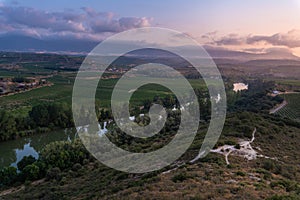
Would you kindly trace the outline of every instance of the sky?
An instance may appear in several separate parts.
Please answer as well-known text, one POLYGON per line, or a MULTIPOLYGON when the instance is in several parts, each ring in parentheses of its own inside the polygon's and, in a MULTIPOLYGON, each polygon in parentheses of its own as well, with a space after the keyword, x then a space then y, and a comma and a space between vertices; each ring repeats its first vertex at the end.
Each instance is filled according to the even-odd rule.
MULTIPOLYGON (((87 42, 99 42, 112 35, 130 29, 151 26, 170 28, 187 34, 197 40, 200 44, 229 49, 255 53, 260 53, 274 50, 294 53, 292 54, 300 56, 300 0, 153 0, 149 1, 141 0, 112 0, 108 1, 102 0, 54 0, 50 1, 42 0, 0 0, 0 41, 3 45, 0 49, 7 48, 11 44, 17 51, 19 46, 10 41, 21 41, 22 37, 37 39, 41 41, 49 41, 54 40, 59 41, 74 40, 82 43, 87 42)), ((46 51, 52 49, 44 47, 46 51)))

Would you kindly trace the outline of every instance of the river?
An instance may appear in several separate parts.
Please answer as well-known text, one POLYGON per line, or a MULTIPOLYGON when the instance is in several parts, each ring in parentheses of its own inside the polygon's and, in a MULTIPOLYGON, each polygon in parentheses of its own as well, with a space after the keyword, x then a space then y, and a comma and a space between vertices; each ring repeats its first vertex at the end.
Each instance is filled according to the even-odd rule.
MULTIPOLYGON (((71 129, 68 129, 55 131, 47 133, 41 134, 37 134, 30 136, 24 137, 16 140, 6 141, 0 143, 0 169, 3 167, 13 166, 16 167, 18 162, 22 160, 24 156, 32 155, 33 157, 38 158, 39 156, 39 152, 48 144, 52 142, 59 141, 71 141, 75 139, 78 135, 75 128, 71 129)), ((106 126, 108 122, 104 122, 103 129, 99 124, 99 133, 98 131, 99 136, 107 132, 106 126)))
POLYGON ((8 141, 2 142, 0 144, 0 168, 10 166, 14 166, 15 168, 17 164, 24 156, 28 156, 31 155, 36 158, 38 158, 40 150, 46 145, 52 142, 57 141, 70 141, 74 139, 75 137, 75 132, 77 131, 70 129, 66 129, 64 130, 55 131, 51 132, 42 134, 37 134, 30 136, 25 137, 15 140, 8 141))

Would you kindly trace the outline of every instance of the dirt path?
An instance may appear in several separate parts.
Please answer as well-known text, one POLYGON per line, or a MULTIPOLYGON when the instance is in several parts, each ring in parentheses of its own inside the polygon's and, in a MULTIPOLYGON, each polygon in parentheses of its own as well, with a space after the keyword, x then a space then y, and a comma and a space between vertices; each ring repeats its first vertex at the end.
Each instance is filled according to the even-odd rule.
POLYGON ((285 99, 281 104, 277 105, 275 108, 271 109, 269 113, 272 114, 274 114, 286 106, 288 103, 285 99))
POLYGON ((280 95, 291 94, 299 94, 300 92, 288 91, 284 92, 279 92, 275 94, 274 93, 270 94, 269 95, 273 97, 280 95))
POLYGON ((9 194, 15 193, 25 189, 25 186, 20 186, 22 187, 15 187, 5 190, 1 192, 0 193, 0 199, 3 199, 1 197, 5 196, 9 194))
MULTIPOLYGON (((22 186, 16 187, 11 188, 3 191, 0 191, 0 195, 0 200, 2 199, 1 197, 3 197, 10 194, 18 192, 25 189, 25 187, 23 184, 22 186)), ((43 183, 44 181, 45 183, 45 179, 41 179, 36 181, 35 181, 30 184, 33 186, 35 186, 43 183)))

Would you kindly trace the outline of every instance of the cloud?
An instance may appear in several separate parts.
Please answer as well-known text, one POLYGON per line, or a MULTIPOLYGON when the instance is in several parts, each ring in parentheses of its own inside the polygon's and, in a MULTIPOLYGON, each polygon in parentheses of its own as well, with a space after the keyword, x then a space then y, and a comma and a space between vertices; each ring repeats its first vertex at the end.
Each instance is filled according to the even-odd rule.
POLYGON ((293 53, 291 49, 286 47, 267 47, 265 48, 246 48, 240 49, 244 52, 258 54, 266 54, 270 53, 275 54, 284 54, 289 55, 293 53))
POLYGON ((244 38, 239 36, 236 34, 230 34, 227 36, 223 37, 220 39, 214 42, 218 45, 241 45, 243 44, 245 40, 244 38))
POLYGON ((272 45, 277 46, 285 46, 291 48, 295 48, 300 47, 300 30, 292 30, 286 33, 279 33, 269 36, 254 36, 247 38, 247 43, 250 44, 254 44, 260 42, 265 42, 272 45))
POLYGON ((60 37, 69 37, 83 38, 95 40, 98 40, 110 34, 130 29, 150 26, 152 19, 145 17, 125 17, 117 18, 115 14, 111 12, 99 12, 91 8, 86 7, 82 8, 80 12, 71 11, 59 12, 50 12, 33 8, 7 5, 2 4, 0 7, 0 34, 7 34, 14 33, 24 34, 29 36, 32 32, 32 37, 47 38, 60 37))
POLYGON ((218 38, 217 38, 216 34, 212 35, 215 37, 211 37, 211 34, 207 34, 203 36, 202 37, 202 38, 211 39, 210 44, 213 44, 219 46, 235 46, 252 45, 256 45, 258 46, 262 44, 265 45, 274 46, 274 47, 278 46, 290 48, 295 48, 300 47, 300 30, 292 30, 286 33, 277 33, 270 36, 266 35, 254 35, 240 36, 236 34, 231 34, 218 38))
POLYGON ((241 45, 246 44, 247 40, 247 37, 232 33, 224 36, 220 37, 217 36, 217 32, 210 32, 212 33, 208 33, 202 36, 203 39, 208 39, 210 45, 225 46, 237 46, 241 45))
POLYGON ((124 17, 119 20, 120 26, 121 28, 126 29, 137 28, 150 26, 150 23, 148 19, 144 17, 143 18, 131 17, 124 17))

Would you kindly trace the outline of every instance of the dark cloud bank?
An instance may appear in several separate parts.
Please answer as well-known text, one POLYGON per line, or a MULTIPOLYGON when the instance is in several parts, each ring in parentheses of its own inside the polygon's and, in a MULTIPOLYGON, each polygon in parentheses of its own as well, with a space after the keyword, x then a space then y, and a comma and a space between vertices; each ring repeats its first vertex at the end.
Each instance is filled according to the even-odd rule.
POLYGON ((145 17, 122 17, 118 18, 114 13, 108 12, 99 12, 87 7, 81 8, 80 12, 71 11, 59 12, 51 12, 25 7, 21 7, 0 5, 0 50, 37 51, 66 51, 87 52, 91 50, 94 46, 107 37, 115 33, 134 28, 150 26, 152 19, 145 17))

